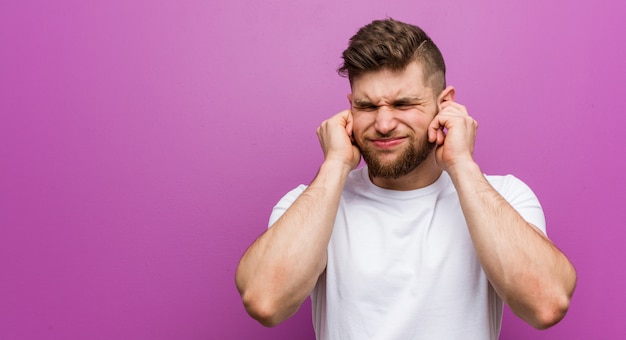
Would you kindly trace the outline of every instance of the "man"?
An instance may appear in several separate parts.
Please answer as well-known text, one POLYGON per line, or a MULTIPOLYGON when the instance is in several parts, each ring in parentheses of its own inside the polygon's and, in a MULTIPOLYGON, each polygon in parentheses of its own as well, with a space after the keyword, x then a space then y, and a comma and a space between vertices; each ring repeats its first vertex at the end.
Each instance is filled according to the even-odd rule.
POLYGON ((319 339, 498 339, 504 301, 517 316, 539 329, 548 328, 562 319, 567 311, 576 281, 575 269, 545 235, 545 220, 537 198, 524 183, 512 176, 485 176, 472 157, 477 125, 464 107, 454 101, 455 89, 445 85, 445 65, 442 55, 431 39, 418 27, 388 19, 374 22, 360 29, 343 55, 344 63, 338 72, 348 76, 351 85, 350 110, 342 111, 321 124, 317 131, 325 158, 313 182, 289 192, 277 205, 270 218, 270 228, 254 242, 241 259, 235 279, 247 311, 264 325, 273 326, 292 316, 308 296, 312 299, 314 328, 319 339), (356 170, 362 154, 366 166, 356 170))

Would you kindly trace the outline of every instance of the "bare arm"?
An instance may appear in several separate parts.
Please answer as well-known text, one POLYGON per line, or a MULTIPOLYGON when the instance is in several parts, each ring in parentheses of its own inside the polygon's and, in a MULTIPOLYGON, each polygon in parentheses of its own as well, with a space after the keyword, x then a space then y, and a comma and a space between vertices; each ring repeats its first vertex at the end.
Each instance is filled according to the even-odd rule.
POLYGON ((278 324, 293 315, 313 289, 319 277, 325 269, 327 261, 327 248, 334 223, 342 191, 349 173, 358 163, 360 156, 355 147, 351 145, 350 138, 352 117, 348 111, 344 111, 324 122, 318 129, 318 136, 325 154, 325 160, 315 178, 308 187, 276 222, 250 246, 241 259, 236 274, 236 283, 248 313, 264 325, 271 326, 278 324))
POLYGON ((576 273, 570 262, 541 231, 524 220, 519 214, 488 182, 477 164, 473 161, 472 152, 477 124, 467 113, 463 106, 455 103, 446 103, 432 124, 433 130, 429 136, 439 144, 437 151, 437 162, 451 177, 457 190, 465 218, 480 261, 494 289, 515 314, 536 328, 545 329, 555 324, 565 316, 576 284, 576 273), (443 135, 443 126, 448 130, 447 134, 443 135))
POLYGON ((574 269, 568 260, 540 230, 525 221, 505 199, 491 187, 476 164, 469 164, 450 171, 456 187, 472 239, 481 263, 494 289, 515 314, 538 329, 545 329, 555 324, 565 316, 575 286, 576 276, 574 269))

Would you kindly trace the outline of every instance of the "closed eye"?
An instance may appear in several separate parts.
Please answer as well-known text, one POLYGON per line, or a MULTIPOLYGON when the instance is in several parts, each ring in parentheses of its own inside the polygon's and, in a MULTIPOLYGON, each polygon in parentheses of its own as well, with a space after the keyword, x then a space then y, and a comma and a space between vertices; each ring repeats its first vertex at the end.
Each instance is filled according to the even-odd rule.
POLYGON ((407 110, 415 108, 417 105, 418 104, 410 103, 395 103, 394 106, 395 109, 400 110, 407 110))
POLYGON ((354 108, 359 111, 365 111, 370 112, 375 111, 379 108, 375 105, 355 105, 354 108))

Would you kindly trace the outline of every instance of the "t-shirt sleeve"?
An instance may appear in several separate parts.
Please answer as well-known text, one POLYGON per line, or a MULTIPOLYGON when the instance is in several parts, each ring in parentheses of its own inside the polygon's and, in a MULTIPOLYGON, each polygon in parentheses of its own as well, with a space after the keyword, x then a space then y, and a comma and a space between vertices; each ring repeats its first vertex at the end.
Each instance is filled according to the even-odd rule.
POLYGON ((526 221, 534 225, 546 235, 546 224, 543 210, 538 199, 529 186, 519 179, 512 175, 508 175, 504 176, 499 176, 490 178, 490 181, 493 186, 526 221))
POLYGON ((300 185, 289 192, 279 200, 279 201, 274 207, 271 213, 268 225, 268 228, 272 226, 284 213, 302 193, 308 187, 305 185, 300 185))

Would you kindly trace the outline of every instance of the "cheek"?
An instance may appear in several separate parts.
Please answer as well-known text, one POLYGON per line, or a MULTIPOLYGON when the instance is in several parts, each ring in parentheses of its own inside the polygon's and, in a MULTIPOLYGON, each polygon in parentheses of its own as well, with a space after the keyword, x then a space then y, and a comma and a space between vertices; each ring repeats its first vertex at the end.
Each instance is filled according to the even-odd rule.
POLYGON ((407 126, 416 131, 426 131, 428 127, 434 118, 434 115, 427 115, 423 114, 418 114, 408 115, 402 119, 402 123, 407 126))
POLYGON ((355 138, 357 137, 361 137, 365 132, 368 128, 368 127, 373 125, 373 123, 369 122, 368 121, 367 117, 361 116, 363 115, 359 115, 355 117, 353 115, 353 120, 352 133, 355 138))
POLYGON ((363 139, 364 131, 357 126, 355 124, 353 127, 352 134, 352 138, 354 141, 361 142, 363 139))

